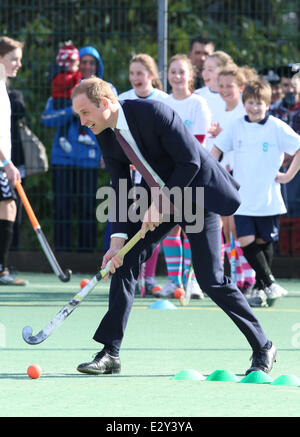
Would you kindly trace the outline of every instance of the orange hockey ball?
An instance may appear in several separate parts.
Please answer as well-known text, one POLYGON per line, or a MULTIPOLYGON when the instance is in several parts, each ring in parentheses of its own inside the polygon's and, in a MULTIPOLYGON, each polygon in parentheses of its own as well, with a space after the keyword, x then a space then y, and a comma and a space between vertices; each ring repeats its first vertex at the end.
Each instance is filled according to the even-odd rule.
POLYGON ((174 298, 179 299, 180 299, 180 298, 185 296, 185 291, 181 288, 177 288, 174 292, 174 298))
POLYGON ((89 281, 90 280, 86 278, 84 279, 80 282, 80 287, 83 288, 86 286, 89 281))
POLYGON ((39 378, 42 373, 42 370, 40 366, 38 365, 32 365, 28 367, 27 372, 28 376, 32 379, 35 379, 39 378))

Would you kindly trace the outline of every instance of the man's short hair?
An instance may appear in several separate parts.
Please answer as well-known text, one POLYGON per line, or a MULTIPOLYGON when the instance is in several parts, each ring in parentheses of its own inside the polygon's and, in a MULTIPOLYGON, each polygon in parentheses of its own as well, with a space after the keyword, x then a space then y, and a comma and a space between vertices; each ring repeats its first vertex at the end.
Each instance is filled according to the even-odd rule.
POLYGON ((117 98, 112 89, 110 85, 105 81, 97 77, 92 77, 87 79, 83 79, 74 89, 71 95, 72 99, 81 94, 86 94, 89 100, 91 100, 99 108, 101 97, 105 97, 111 100, 112 103, 116 103, 117 98))
POLYGON ((252 99, 265 102, 267 106, 270 106, 271 102, 272 93, 272 89, 269 83, 265 80, 256 80, 246 84, 246 85, 242 95, 242 101, 244 105, 247 100, 252 99))

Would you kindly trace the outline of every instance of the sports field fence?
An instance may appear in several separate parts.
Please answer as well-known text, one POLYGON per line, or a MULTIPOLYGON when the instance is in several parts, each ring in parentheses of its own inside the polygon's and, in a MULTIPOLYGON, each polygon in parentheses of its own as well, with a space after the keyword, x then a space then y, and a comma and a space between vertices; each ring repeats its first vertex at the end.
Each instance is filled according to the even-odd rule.
MULTIPOLYGON (((23 66, 16 79, 10 81, 9 87, 23 91, 26 108, 26 123, 45 145, 49 162, 49 170, 45 173, 26 177, 25 187, 33 208, 50 243, 53 244, 53 195, 51 183, 51 148, 54 131, 42 125, 41 116, 51 92, 49 68, 54 63, 60 44, 71 39, 76 47, 93 46, 100 52, 104 65, 104 79, 112 83, 120 93, 131 87, 128 78, 129 60, 134 53, 145 52, 153 56, 158 63, 164 87, 167 88, 166 71, 168 59, 176 53, 188 53, 190 40, 199 34, 214 41, 216 49, 229 53, 237 64, 250 66, 260 70, 300 62, 299 49, 300 5, 297 0, 174 0, 54 0, 2 0, 0 6, 0 33, 25 42, 23 58, 23 66)), ((281 239, 278 248, 280 256, 300 256, 300 217, 285 217, 282 221, 281 239)), ((19 250, 40 250, 40 246, 23 211, 19 250)), ((103 247, 105 224, 99 224, 97 228, 97 247, 103 247)), ((98 186, 110 184, 107 172, 101 169, 98 178, 98 186)), ((74 229, 75 237, 78 231, 75 219, 70 224, 74 229)), ((73 248, 76 252, 76 237, 73 248)))

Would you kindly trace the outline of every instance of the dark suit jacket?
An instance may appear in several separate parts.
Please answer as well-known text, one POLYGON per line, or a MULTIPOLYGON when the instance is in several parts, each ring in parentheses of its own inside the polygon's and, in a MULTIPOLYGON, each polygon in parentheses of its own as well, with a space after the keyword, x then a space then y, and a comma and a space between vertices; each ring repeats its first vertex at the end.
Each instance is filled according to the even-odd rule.
MULTIPOLYGON (((240 198, 238 193, 239 185, 208 152, 200 144, 189 131, 175 111, 163 103, 150 100, 125 100, 120 101, 131 133, 135 140, 142 154, 146 160, 161 178, 169 189, 176 186, 181 188, 188 187, 204 187, 204 209, 223 215, 232 215, 240 205, 240 198)), ((109 128, 100 133, 97 137, 102 152, 106 167, 110 174, 112 186, 118 195, 119 178, 127 179, 128 187, 132 187, 129 169, 129 161, 114 135, 113 130, 109 128)), ((112 223, 112 232, 126 232, 126 223, 112 223)))

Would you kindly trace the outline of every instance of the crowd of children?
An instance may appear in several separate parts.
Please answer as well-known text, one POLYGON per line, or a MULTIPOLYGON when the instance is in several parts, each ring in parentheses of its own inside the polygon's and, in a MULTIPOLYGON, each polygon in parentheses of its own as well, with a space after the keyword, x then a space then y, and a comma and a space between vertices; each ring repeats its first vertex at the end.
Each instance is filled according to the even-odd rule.
MULTIPOLYGON (((251 306, 260 307, 271 305, 279 298, 286 295, 287 291, 277 283, 272 272, 272 264, 274 252, 274 244, 278 241, 280 216, 287 212, 281 193, 281 184, 287 184, 294 179, 300 166, 300 138, 290 120, 283 120, 278 114, 279 108, 283 105, 287 106, 283 96, 292 103, 295 110, 292 119, 294 124, 299 117, 297 102, 290 97, 291 86, 284 91, 281 100, 274 105, 274 94, 270 83, 263 79, 256 70, 247 66, 238 66, 228 54, 222 51, 215 51, 207 56, 203 65, 202 75, 204 87, 194 90, 194 70, 189 58, 181 54, 174 55, 169 62, 168 71, 168 80, 171 92, 164 103, 172 107, 199 141, 199 147, 206 147, 210 152, 235 178, 241 185, 241 205, 234 217, 221 217, 223 243, 221 250, 225 251, 230 262, 233 252, 235 259, 235 280, 251 306), (288 169, 284 173, 280 171, 286 156, 290 157, 288 169)), ((172 296, 177 288, 185 285, 191 259, 188 239, 178 225, 162 242, 169 280, 155 296, 166 297, 172 296)), ((196 298, 203 298, 204 294, 193 277, 192 295, 196 298)), ((297 90, 297 83, 292 84, 297 90)))

